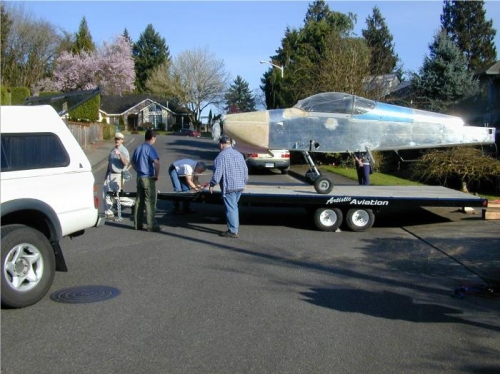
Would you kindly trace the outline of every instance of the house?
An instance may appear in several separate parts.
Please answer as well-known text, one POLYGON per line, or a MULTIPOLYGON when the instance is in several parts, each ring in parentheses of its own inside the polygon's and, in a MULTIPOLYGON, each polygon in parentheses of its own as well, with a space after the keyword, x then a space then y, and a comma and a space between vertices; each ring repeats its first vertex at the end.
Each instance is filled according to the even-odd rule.
POLYGON ((489 67, 480 71, 476 72, 475 76, 479 79, 481 87, 485 87, 483 91, 486 97, 486 111, 484 112, 483 123, 495 127, 500 130, 500 60, 489 67))
POLYGON ((101 106, 99 112, 99 121, 104 121, 112 125, 119 126, 123 124, 125 130, 135 130, 145 128, 149 128, 171 130, 175 127, 185 127, 188 122, 186 111, 174 105, 167 100, 152 95, 144 94, 139 95, 125 95, 121 96, 105 95, 101 95, 101 106))

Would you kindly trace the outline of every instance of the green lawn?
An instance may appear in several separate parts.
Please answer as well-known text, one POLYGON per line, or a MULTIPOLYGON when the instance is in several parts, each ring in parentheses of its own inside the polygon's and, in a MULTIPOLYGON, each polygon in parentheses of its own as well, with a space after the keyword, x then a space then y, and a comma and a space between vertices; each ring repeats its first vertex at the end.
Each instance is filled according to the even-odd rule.
MULTIPOLYGON (((419 185, 424 185, 424 184, 400 178, 391 175, 375 172, 370 176, 370 185, 387 185, 396 186, 419 185)), ((321 169, 355 180, 357 180, 357 174, 355 168, 345 168, 329 166, 322 166, 321 169)), ((480 196, 486 198, 490 201, 500 200, 500 196, 481 194, 477 194, 480 196)))

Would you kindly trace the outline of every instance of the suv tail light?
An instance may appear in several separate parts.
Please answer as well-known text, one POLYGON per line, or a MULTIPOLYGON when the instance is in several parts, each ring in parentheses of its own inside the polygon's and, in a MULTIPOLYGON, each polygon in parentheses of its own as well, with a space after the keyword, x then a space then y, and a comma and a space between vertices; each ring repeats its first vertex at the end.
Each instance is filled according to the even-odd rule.
POLYGON ((283 158, 289 159, 290 157, 290 152, 283 152, 281 156, 283 158))
POLYGON ((96 184, 94 184, 94 205, 95 209, 98 209, 99 205, 98 190, 98 188, 96 184))

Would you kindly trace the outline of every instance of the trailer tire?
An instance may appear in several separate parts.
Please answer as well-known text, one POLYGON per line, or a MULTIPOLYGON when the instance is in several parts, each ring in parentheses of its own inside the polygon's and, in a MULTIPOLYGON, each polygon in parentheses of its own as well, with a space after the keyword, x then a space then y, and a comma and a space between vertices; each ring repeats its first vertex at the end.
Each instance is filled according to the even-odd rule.
POLYGON ((346 222, 349 229, 355 232, 360 232, 365 231, 372 227, 375 221, 375 217, 372 209, 366 209, 354 208, 349 210, 348 211, 346 217, 346 222))
POLYGON ((52 284, 55 273, 55 254, 49 241, 42 233, 30 227, 23 225, 9 225, 1 228, 1 300, 2 306, 13 308, 22 308, 36 303, 45 296, 52 284))
POLYGON ((322 208, 317 208, 314 214, 314 221, 317 228, 322 231, 334 231, 338 229, 342 223, 343 219, 343 214, 341 210, 337 208, 330 208, 320 207, 322 208))
POLYGON ((328 177, 322 175, 318 177, 314 183, 314 187, 317 193, 322 194, 326 194, 330 193, 334 186, 333 183, 328 177))

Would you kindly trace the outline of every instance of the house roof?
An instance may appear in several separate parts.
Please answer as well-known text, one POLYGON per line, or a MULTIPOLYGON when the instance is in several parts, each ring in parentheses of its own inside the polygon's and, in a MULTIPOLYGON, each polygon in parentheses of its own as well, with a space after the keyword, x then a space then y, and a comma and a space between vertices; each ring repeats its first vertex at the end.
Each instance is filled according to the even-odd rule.
POLYGON ((498 61, 486 70, 486 74, 491 75, 496 75, 500 74, 500 60, 498 61))
POLYGON ((500 60, 498 60, 492 65, 480 70, 475 73, 475 75, 499 75, 500 73, 500 60))
POLYGON ((120 115, 138 104, 148 100, 155 102, 177 114, 185 113, 184 109, 178 106, 173 102, 159 96, 148 94, 133 94, 129 95, 120 96, 116 95, 101 95, 101 105, 100 110, 110 115, 120 115))

